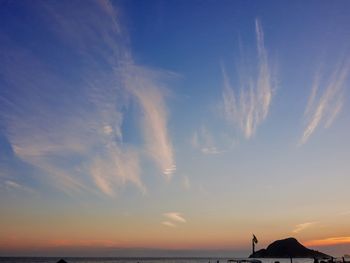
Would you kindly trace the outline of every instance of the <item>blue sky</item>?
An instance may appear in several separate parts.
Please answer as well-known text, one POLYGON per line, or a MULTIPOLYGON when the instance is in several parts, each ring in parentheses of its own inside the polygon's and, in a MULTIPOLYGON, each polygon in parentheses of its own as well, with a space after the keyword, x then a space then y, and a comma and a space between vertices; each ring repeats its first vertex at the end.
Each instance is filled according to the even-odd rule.
POLYGON ((349 3, 345 1, 83 1, 22 2, 0 1, 0 10, 0 208, 5 214, 0 233, 0 253, 17 255, 68 253, 101 255, 109 248, 116 249, 110 255, 119 255, 140 248, 162 254, 177 250, 195 254, 216 250, 243 255, 248 254, 251 232, 256 233, 263 246, 276 239, 294 235, 307 245, 337 255, 349 252, 350 244, 348 195, 349 173, 349 82, 350 65, 349 50, 350 30, 349 3), (62 216, 61 222, 54 215, 62 216))

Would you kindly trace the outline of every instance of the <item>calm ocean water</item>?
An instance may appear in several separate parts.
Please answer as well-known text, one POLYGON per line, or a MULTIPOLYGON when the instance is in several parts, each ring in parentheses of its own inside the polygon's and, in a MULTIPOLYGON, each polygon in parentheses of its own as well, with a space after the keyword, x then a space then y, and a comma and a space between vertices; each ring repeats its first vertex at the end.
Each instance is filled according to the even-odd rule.
MULTIPOLYGON (((220 263, 227 263, 228 258, 85 258, 81 257, 77 258, 71 258, 63 258, 69 263, 210 263, 217 263, 217 259, 220 263)), ((47 258, 42 257, 37 257, 33 258, 29 257, 0 257, 0 263, 55 263, 61 258, 55 258, 51 257, 47 258)), ((290 263, 290 259, 268 258, 270 259, 259 259, 264 263, 273 263, 277 261, 281 263, 290 263)), ((293 259, 293 263, 313 263, 313 259, 305 258, 293 259)))

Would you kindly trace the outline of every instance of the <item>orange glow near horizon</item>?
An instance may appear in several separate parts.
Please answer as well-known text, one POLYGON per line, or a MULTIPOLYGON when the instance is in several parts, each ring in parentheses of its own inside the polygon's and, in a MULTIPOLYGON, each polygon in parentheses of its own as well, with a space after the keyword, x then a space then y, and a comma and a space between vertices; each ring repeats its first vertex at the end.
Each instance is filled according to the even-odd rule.
POLYGON ((305 244, 307 246, 328 246, 344 244, 350 244, 350 238, 349 236, 345 236, 343 237, 333 237, 322 239, 306 241, 305 244))

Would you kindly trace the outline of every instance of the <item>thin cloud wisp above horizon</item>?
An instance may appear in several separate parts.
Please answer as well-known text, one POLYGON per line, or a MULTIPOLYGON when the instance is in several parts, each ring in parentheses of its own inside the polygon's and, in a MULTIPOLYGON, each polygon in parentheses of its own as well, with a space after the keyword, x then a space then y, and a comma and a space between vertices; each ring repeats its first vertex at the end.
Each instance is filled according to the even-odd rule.
POLYGON ((168 219, 168 220, 162 222, 163 225, 170 227, 176 227, 177 225, 177 223, 186 223, 186 220, 181 213, 175 212, 167 212, 169 213, 165 213, 162 215, 168 219))
POLYGON ((223 103, 224 115, 228 123, 237 126, 243 133, 246 139, 251 138, 255 133, 258 127, 266 118, 268 114, 273 95, 274 88, 273 87, 274 83, 273 74, 268 61, 268 56, 264 42, 264 33, 258 18, 255 22, 256 35, 257 41, 257 49, 258 61, 256 65, 258 73, 255 76, 247 73, 243 63, 237 67, 241 71, 239 76, 240 82, 239 81, 240 92, 238 96, 233 87, 236 85, 231 85, 229 77, 225 67, 223 67, 223 77, 224 87, 222 97, 223 95, 223 103))
POLYGON ((318 223, 316 222, 308 222, 300 224, 299 224, 295 226, 295 228, 292 232, 296 234, 303 231, 308 228, 309 228, 314 225, 318 223))
POLYGON ((298 145, 304 145, 322 122, 325 128, 329 128, 339 113, 340 113, 344 103, 344 94, 345 82, 348 77, 350 71, 350 67, 348 61, 345 61, 334 70, 329 78, 321 74, 320 72, 316 73, 314 79, 307 105, 305 111, 306 126, 298 145))
POLYGON ((164 95, 160 89, 158 83, 154 81, 154 78, 149 78, 152 76, 157 75, 153 72, 144 68, 135 66, 131 66, 131 68, 125 76, 125 82, 128 89, 135 97, 142 110, 142 124, 146 147, 147 152, 167 178, 170 178, 176 169, 174 158, 173 147, 168 134, 167 123, 167 114, 164 95))

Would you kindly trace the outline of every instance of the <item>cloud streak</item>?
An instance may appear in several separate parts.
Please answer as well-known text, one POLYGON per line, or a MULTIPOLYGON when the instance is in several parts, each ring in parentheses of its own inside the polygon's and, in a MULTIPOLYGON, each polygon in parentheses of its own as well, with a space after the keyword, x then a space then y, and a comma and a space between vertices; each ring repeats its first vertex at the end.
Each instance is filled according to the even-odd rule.
POLYGON ((343 97, 345 82, 348 77, 350 69, 348 60, 339 65, 332 73, 330 77, 319 72, 315 74, 315 75, 311 91, 305 111, 304 117, 305 115, 306 124, 301 138, 298 145, 302 145, 306 143, 310 137, 323 122, 324 128, 329 128, 337 116, 341 111, 344 102, 343 97))
POLYGON ((142 124, 145 141, 146 149, 147 152, 157 165, 166 177, 170 178, 172 174, 176 169, 175 161, 174 160, 173 147, 168 134, 167 123, 167 113, 165 104, 164 95, 160 89, 158 83, 154 80, 157 76, 153 73, 140 67, 135 66, 131 66, 125 76, 125 80, 126 86, 135 97, 141 109, 142 115, 142 124), (153 74, 154 78, 150 78, 153 74))
POLYGON ((300 224, 299 224, 295 226, 295 229, 291 232, 295 233, 298 233, 303 231, 308 228, 309 228, 317 223, 318 222, 308 222, 300 224))
POLYGON ((139 176, 140 172, 138 153, 131 149, 126 149, 122 150, 117 146, 110 148, 107 154, 104 158, 95 158, 90 168, 90 172, 93 178, 95 183, 104 194, 111 196, 115 195, 114 185, 119 186, 123 185, 128 182, 130 182, 137 186, 142 192, 142 193, 146 193, 146 189, 139 176))
POLYGON ((102 193, 108 196, 115 196, 119 188, 128 183, 135 185, 142 193, 146 193, 146 188, 141 179, 140 163, 146 155, 151 157, 150 165, 155 165, 166 177, 170 177, 176 169, 172 144, 167 127, 168 118, 164 88, 158 80, 166 74, 136 64, 133 60, 127 36, 120 25, 118 13, 109 1, 85 1, 82 9, 77 7, 76 2, 55 3, 37 2, 34 7, 42 11, 40 18, 55 37, 53 43, 46 43, 49 47, 58 48, 57 52, 64 54, 68 51, 69 56, 62 55, 61 68, 73 74, 77 79, 61 77, 68 73, 48 67, 43 58, 27 49, 17 45, 7 37, 1 35, 0 56, 3 63, 0 67, 0 74, 11 92, 0 92, 2 104, 0 120, 14 152, 17 157, 41 171, 40 178, 68 193, 79 192, 102 193), (144 145, 136 145, 125 138, 125 120, 131 116, 130 107, 134 102, 141 111, 133 117, 139 124, 144 145))
POLYGON ((17 191, 18 191, 31 194, 36 194, 36 190, 35 192, 33 189, 23 185, 11 180, 5 180, 3 184, 6 189, 12 191, 12 190, 17 191))
POLYGON ((259 20, 255 20, 255 25, 257 44, 257 51, 258 59, 256 64, 257 72, 256 74, 248 74, 243 62, 238 67, 241 71, 239 76, 240 80, 240 90, 239 95, 237 95, 231 83, 225 67, 222 67, 223 81, 223 103, 224 115, 228 123, 238 127, 243 133, 246 139, 251 138, 255 133, 258 127, 267 117, 270 107, 273 95, 273 89, 274 81, 272 71, 269 64, 267 51, 264 42, 264 34, 259 20))
POLYGON ((167 212, 169 213, 164 213, 163 216, 164 216, 171 220, 175 222, 182 223, 186 223, 186 221, 184 217, 183 217, 181 213, 175 212, 167 212))

